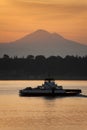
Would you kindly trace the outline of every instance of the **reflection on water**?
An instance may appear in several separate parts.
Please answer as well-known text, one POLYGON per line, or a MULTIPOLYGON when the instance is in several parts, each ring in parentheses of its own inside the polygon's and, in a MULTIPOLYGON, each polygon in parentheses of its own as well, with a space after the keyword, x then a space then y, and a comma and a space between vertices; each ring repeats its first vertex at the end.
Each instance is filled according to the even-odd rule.
MULTIPOLYGON (((43 81, 0 81, 0 130, 78 130, 87 130, 87 98, 81 95, 78 97, 68 97, 64 98, 60 97, 56 98, 57 97, 51 98, 53 97, 20 97, 18 94, 19 89, 21 89, 27 86, 31 86, 34 87, 38 85, 38 84, 42 84, 43 81)), ((82 89, 83 93, 83 94, 87 95, 87 81, 55 81, 57 82, 65 88, 78 88, 82 89)))

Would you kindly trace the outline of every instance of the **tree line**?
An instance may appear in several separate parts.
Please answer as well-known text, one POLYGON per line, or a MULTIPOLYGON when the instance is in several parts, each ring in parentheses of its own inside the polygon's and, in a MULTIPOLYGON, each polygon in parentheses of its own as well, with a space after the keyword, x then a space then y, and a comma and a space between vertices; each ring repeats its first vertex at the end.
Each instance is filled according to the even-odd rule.
POLYGON ((45 56, 41 55, 36 56, 30 55, 28 55, 25 59, 24 57, 20 58, 17 57, 17 56, 13 58, 5 54, 1 59, 0 57, 0 79, 45 79, 43 78, 51 77, 57 79, 87 79, 87 56, 82 57, 76 56, 69 56, 69 55, 64 57, 64 58, 60 56, 51 56, 47 58, 45 56))

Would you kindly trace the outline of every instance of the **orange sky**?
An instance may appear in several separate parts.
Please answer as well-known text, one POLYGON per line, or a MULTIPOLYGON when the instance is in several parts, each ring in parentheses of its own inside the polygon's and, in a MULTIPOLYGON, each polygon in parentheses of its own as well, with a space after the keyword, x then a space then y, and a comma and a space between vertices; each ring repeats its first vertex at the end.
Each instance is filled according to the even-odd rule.
POLYGON ((6 42, 13 41, 21 37, 38 29, 43 29, 47 30, 51 32, 56 32, 60 34, 66 38, 71 39, 75 41, 77 41, 81 43, 87 44, 87 0, 0 0, 0 42, 6 42))

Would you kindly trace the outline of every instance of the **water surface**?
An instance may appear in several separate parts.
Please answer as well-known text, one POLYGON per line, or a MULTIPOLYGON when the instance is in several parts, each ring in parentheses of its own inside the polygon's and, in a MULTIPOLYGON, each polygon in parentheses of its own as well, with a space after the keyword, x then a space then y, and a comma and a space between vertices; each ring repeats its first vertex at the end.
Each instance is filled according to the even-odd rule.
MULTIPOLYGON (((78 130, 87 130, 87 97, 82 96, 76 97, 54 98, 40 97, 21 97, 17 94, 19 90, 28 86, 37 87, 35 86, 40 85, 44 82, 42 81, 0 81, 0 130, 78 130)), ((74 88, 78 89, 78 88, 82 89, 82 91, 84 95, 87 95, 87 81, 62 81, 55 81, 60 85, 61 85, 65 88, 74 88)))

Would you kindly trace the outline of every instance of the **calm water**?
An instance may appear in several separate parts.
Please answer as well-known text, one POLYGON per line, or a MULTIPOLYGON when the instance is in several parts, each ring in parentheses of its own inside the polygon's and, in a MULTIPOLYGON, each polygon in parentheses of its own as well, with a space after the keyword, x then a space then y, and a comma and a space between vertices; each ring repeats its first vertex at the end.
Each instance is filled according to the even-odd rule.
MULTIPOLYGON (((19 97, 18 93, 19 89, 26 88, 24 87, 30 86, 34 87, 43 83, 43 81, 0 81, 0 130, 78 130, 87 130, 87 97, 72 97, 60 98, 56 98, 32 97, 19 97)), ((83 94, 87 95, 87 81, 56 81, 59 85, 63 85, 65 89, 66 88, 78 88, 82 89, 83 93, 83 94)))

